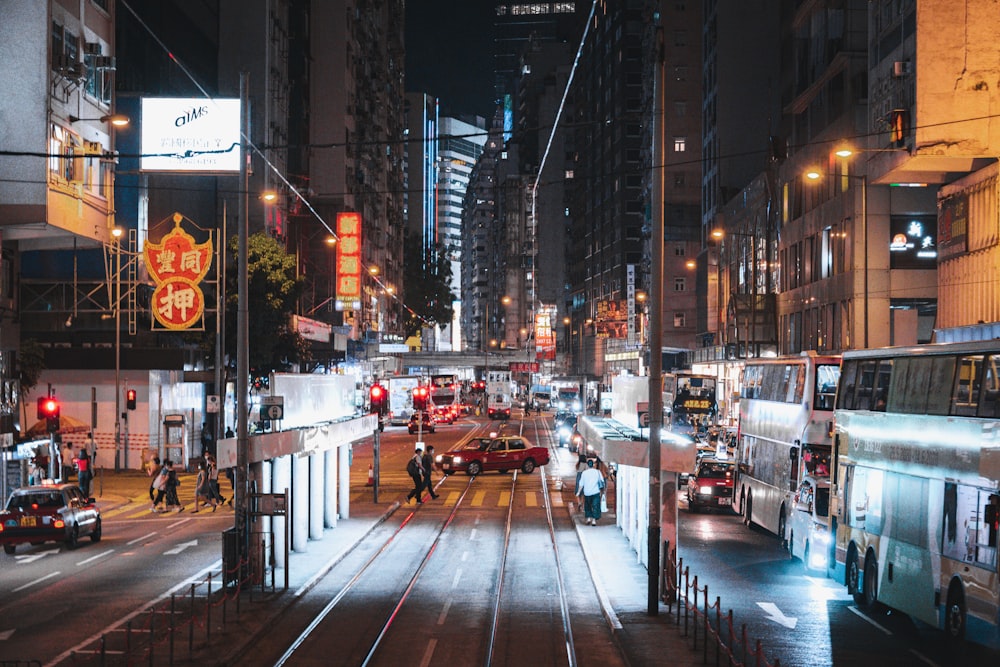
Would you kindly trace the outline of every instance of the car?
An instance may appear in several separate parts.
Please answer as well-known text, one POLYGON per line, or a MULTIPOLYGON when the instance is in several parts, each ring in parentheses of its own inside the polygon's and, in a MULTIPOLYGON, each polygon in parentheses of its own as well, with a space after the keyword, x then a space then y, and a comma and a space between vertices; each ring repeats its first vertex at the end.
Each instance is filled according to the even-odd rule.
POLYGON ((569 443, 572 436, 576 429, 577 419, 576 415, 571 415, 561 421, 556 429, 560 446, 565 446, 569 443))
POLYGON ((547 448, 534 446, 530 441, 521 436, 509 436, 485 437, 474 438, 436 457, 436 461, 447 475, 461 470, 472 476, 488 471, 499 471, 503 472, 518 469, 527 474, 532 473, 537 467, 549 464, 549 453, 547 448))
POLYGON ((735 464, 734 460, 705 457, 698 462, 694 472, 690 475, 687 485, 688 507, 690 511, 698 511, 704 508, 722 508, 731 509, 732 503, 735 473, 735 464))
POLYGON ((412 414, 408 423, 408 430, 409 434, 415 434, 419 431, 425 433, 435 433, 435 420, 428 412, 420 411, 412 414))
POLYGON ((557 430, 562 423, 567 420, 571 418, 575 421, 576 417, 576 413, 570 411, 562 410, 556 412, 553 417, 553 428, 557 430))
POLYGON ((437 423, 450 424, 454 423, 456 416, 456 410, 450 405, 448 406, 440 406, 435 408, 434 415, 435 420, 437 423))
POLYGON ((830 482, 828 477, 804 476, 800 482, 798 489, 793 498, 792 511, 787 524, 787 541, 790 557, 801 559, 806 570, 826 571, 829 561, 829 555, 831 538, 829 518, 830 482))
POLYGON ((100 511, 94 498, 88 498, 73 484, 37 485, 19 488, 12 493, 5 507, 0 513, 0 541, 6 554, 13 554, 18 544, 39 544, 52 541, 65 543, 70 550, 76 548, 81 538, 87 536, 94 542, 100 541, 102 534, 100 511))

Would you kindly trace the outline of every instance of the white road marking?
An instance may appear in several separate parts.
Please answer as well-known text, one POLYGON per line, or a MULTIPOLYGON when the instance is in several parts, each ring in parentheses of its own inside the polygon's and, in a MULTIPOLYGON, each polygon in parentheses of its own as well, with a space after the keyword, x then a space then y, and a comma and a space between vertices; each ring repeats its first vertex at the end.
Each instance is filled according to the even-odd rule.
POLYGON ((0 642, 8 639, 12 636, 16 629, 10 629, 5 631, 0 632, 0 642))
POLYGON ((192 541, 181 543, 175 546, 175 547, 164 552, 164 555, 175 555, 179 554, 188 548, 193 547, 198 545, 198 540, 192 540, 192 541))
POLYGON ((81 566, 114 553, 115 549, 110 549, 108 550, 97 554, 77 563, 77 566, 81 566))
POLYGON ((887 635, 892 635, 893 633, 889 630, 882 626, 866 615, 855 606, 850 606, 848 609, 887 635))
POLYGON ((19 592, 42 582, 48 579, 59 575, 60 574, 59 570, 51 573, 33 581, 27 583, 17 588, 13 589, 13 593, 19 592))
POLYGON ((763 610, 769 619, 789 629, 794 629, 797 624, 797 618, 787 616, 778 608, 776 604, 768 602, 757 602, 756 604, 763 610))
POLYGON ((127 546, 130 546, 142 541, 144 541, 156 535, 158 531, 154 531, 143 536, 135 539, 126 543, 127 546))
POLYGON ((453 589, 457 587, 461 579, 462 573, 462 568, 457 569, 453 578, 452 587, 453 589))
POLYGON ((50 549, 32 554, 26 555, 15 555, 15 558, 18 564, 27 564, 40 559, 46 556, 56 554, 60 552, 59 547, 54 549, 50 549))
POLYGON ((444 624, 452 602, 452 598, 448 598, 443 608, 441 613, 438 618, 437 624, 442 625, 444 624))
POLYGON ((474 529, 470 531, 469 541, 475 541, 477 534, 477 529, 474 529))
POLYGON ((433 638, 429 640, 427 648, 422 659, 420 663, 420 667, 427 667, 430 663, 436 644, 437 640, 433 638))
POLYGON ((936 663, 930 659, 913 649, 911 649, 908 651, 916 657, 916 658, 920 660, 926 664, 931 665, 937 667, 937 663, 936 663))

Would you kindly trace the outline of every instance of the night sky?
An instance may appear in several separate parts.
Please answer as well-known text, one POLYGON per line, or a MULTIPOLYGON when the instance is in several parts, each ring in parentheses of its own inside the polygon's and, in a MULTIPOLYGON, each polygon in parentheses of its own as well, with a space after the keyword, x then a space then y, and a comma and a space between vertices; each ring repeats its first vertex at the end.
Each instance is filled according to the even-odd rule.
POLYGON ((493 46, 492 30, 493 0, 407 0, 405 33, 406 63, 405 91, 410 92, 424 92, 439 98, 443 115, 476 114, 490 119, 494 108, 493 46))

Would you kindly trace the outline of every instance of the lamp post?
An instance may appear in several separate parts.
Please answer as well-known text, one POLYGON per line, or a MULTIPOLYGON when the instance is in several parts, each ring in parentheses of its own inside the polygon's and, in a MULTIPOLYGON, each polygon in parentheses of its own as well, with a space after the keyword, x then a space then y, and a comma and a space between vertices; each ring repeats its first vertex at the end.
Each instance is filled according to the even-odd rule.
MULTIPOLYGON (((120 374, 121 342, 121 331, 120 327, 121 319, 121 241, 123 230, 116 225, 112 230, 112 235, 114 239, 116 271, 115 269, 115 277, 114 317, 115 335, 115 471, 119 473, 121 466, 121 427, 120 374)), ((124 459, 127 467, 127 452, 124 459)))
MULTIPOLYGON (((844 172, 835 176, 845 179, 861 179, 861 219, 862 251, 863 255, 862 270, 863 289, 862 302, 863 306, 862 321, 862 341, 863 349, 868 349, 869 345, 869 246, 868 219, 868 180, 866 174, 855 175, 844 172)), ((822 179, 825 174, 816 170, 810 170, 805 173, 807 180, 818 181, 822 179)), ((848 157, 853 153, 849 150, 843 149, 836 152, 839 157, 844 158, 848 157)))

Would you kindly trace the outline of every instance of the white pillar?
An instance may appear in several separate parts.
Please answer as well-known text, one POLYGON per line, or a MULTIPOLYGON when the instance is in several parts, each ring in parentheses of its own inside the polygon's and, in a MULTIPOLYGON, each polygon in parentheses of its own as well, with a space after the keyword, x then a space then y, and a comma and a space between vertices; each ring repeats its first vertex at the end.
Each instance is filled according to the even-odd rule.
POLYGON ((323 451, 323 459, 325 470, 323 489, 324 493, 324 503, 323 507, 324 525, 329 528, 335 528, 338 522, 338 514, 337 510, 339 485, 337 476, 338 470, 338 451, 335 449, 323 451))
POLYGON ((291 535, 291 546, 293 551, 303 552, 307 549, 309 520, 309 464, 308 457, 302 456, 291 456, 292 478, 291 492, 290 496, 292 528, 291 535))
POLYGON ((349 519, 350 479, 350 467, 351 445, 340 445, 337 450, 338 454, 339 468, 337 478, 337 484, 339 503, 339 514, 340 518, 349 519))
POLYGON ((317 452, 307 458, 309 473, 309 539, 321 539, 323 535, 324 523, 324 513, 323 509, 326 466, 324 465, 324 452, 317 452))
MULTIPOLYGON (((271 470, 272 468, 271 493, 282 493, 291 487, 291 461, 289 456, 282 456, 272 460, 271 470)), ((288 518, 276 517, 273 520, 274 546, 274 554, 276 567, 285 567, 285 525, 288 518)))

